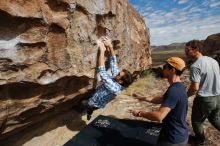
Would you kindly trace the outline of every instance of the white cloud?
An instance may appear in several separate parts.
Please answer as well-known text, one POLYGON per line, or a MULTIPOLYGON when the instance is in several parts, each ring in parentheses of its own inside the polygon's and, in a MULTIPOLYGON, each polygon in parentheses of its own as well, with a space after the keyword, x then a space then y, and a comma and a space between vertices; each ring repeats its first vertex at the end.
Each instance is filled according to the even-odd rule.
POLYGON ((150 30, 151 38, 151 45, 165 45, 176 42, 185 42, 194 39, 206 39, 207 36, 216 33, 220 33, 220 16, 219 12, 218 7, 220 8, 220 0, 205 0, 198 2, 187 0, 172 0, 179 4, 183 4, 187 3, 187 5, 179 5, 176 7, 172 7, 169 9, 158 9, 157 7, 153 7, 152 1, 147 2, 142 6, 139 5, 140 11, 139 11, 144 17, 146 23, 150 30))
POLYGON ((215 8, 220 7, 220 1, 216 2, 214 2, 210 4, 211 9, 212 8, 215 8))
POLYGON ((205 0, 202 4, 204 6, 209 6, 210 2, 210 1, 205 0))
POLYGON ((205 1, 201 4, 204 6, 212 8, 220 8, 220 1, 218 0, 203 0, 205 1))
POLYGON ((174 42, 185 42, 194 39, 206 39, 207 36, 215 33, 219 33, 220 31, 220 16, 212 16, 199 21, 199 18, 191 21, 177 24, 161 27, 154 28, 150 28, 151 38, 151 45, 166 45, 170 44, 174 42))
POLYGON ((188 2, 190 0, 179 0, 178 3, 179 4, 184 4, 188 2))
POLYGON ((170 13, 166 13, 164 16, 168 18, 175 16, 174 15, 174 13, 172 12, 168 12, 170 13))
POLYGON ((204 10, 205 9, 199 8, 194 7, 190 9, 189 12, 190 13, 200 12, 204 10))

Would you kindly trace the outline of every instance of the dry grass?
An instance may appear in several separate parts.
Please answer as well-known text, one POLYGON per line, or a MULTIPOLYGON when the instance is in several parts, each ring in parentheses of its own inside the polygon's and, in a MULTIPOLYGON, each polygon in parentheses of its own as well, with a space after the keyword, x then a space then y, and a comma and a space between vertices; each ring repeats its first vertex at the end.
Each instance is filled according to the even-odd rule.
POLYGON ((152 54, 152 58, 153 64, 151 65, 156 66, 166 63, 165 62, 169 57, 173 57, 173 56, 182 58, 182 59, 186 60, 184 49, 176 49, 172 50, 153 51, 152 54))
POLYGON ((124 94, 129 95, 127 96, 131 96, 134 93, 138 93, 142 95, 146 95, 148 93, 152 90, 154 89, 155 80, 156 80, 155 76, 153 74, 149 74, 147 75, 143 76, 145 77, 140 78, 127 88, 124 92, 124 94))

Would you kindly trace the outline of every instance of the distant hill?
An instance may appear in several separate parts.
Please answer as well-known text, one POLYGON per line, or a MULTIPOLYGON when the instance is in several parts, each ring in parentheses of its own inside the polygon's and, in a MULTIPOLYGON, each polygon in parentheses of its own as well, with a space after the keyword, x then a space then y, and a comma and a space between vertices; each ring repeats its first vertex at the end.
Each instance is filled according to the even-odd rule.
POLYGON ((171 50, 181 49, 185 48, 185 42, 183 43, 173 43, 169 45, 154 46, 151 46, 152 50, 152 51, 156 51, 171 50))

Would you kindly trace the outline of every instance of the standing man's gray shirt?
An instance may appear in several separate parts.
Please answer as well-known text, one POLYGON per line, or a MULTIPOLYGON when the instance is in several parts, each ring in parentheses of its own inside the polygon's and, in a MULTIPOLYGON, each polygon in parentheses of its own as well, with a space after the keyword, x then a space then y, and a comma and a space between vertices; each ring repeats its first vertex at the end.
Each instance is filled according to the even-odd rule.
POLYGON ((190 79, 191 81, 196 83, 200 83, 200 87, 198 93, 196 93, 200 96, 204 97, 211 96, 215 96, 220 95, 220 71, 218 62, 212 58, 210 57, 204 56, 196 60, 196 62, 191 65, 190 70, 190 79))

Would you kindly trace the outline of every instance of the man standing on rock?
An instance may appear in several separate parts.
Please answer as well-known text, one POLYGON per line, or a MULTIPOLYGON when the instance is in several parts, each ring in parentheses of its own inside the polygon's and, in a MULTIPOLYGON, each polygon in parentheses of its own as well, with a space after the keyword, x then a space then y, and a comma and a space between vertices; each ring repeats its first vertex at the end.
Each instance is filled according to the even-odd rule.
POLYGON ((107 38, 102 38, 102 42, 100 42, 99 47, 98 65, 97 69, 101 79, 102 84, 98 87, 97 88, 95 92, 88 101, 87 106, 87 117, 88 121, 90 119, 93 112, 95 110, 99 108, 104 108, 107 103, 111 100, 118 94, 126 87, 130 85, 133 81, 131 73, 125 69, 119 72, 118 65, 117 67, 117 62, 114 50, 110 40, 107 38), (105 52, 107 48, 110 52, 111 56, 110 57, 110 66, 112 74, 112 76, 109 75, 106 70, 105 65, 105 52))
POLYGON ((219 115, 220 107, 220 71, 219 66, 217 61, 209 57, 205 56, 202 55, 201 51, 202 47, 202 43, 197 40, 193 40, 186 43, 185 50, 186 55, 188 59, 192 60, 194 63, 191 65, 190 70, 190 76, 191 84, 187 93, 189 97, 193 95, 197 95, 196 96, 193 102, 191 121, 192 121, 192 125, 195 135, 192 139, 196 145, 205 145, 206 141, 205 135, 204 133, 203 124, 206 118, 208 118, 209 122, 219 131, 220 131, 220 119, 219 115))
POLYGON ((158 143, 158 146, 184 146, 187 144, 188 140, 188 130, 186 122, 186 118, 188 107, 188 97, 186 91, 186 87, 181 83, 180 76, 184 70, 185 66, 185 62, 180 58, 176 57, 172 57, 167 60, 165 65, 163 67, 163 75, 168 81, 170 85, 169 87, 163 96, 156 97, 152 98, 148 97, 144 97, 136 94, 133 94, 133 96, 140 100, 156 104, 161 104, 160 108, 157 111, 149 112, 137 110, 131 110, 131 112, 134 116, 139 117, 143 117, 150 120, 155 121, 163 122, 162 130, 161 130, 158 143))

